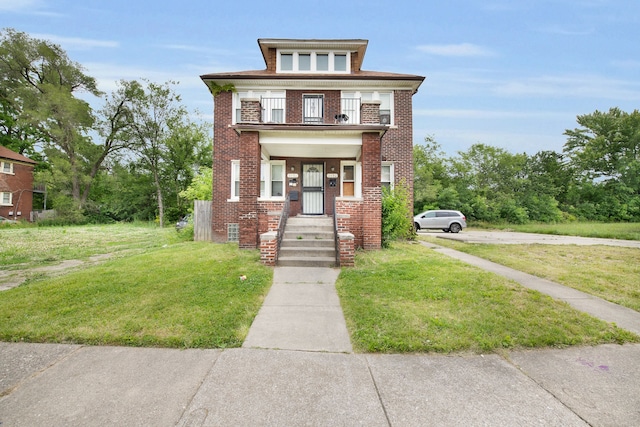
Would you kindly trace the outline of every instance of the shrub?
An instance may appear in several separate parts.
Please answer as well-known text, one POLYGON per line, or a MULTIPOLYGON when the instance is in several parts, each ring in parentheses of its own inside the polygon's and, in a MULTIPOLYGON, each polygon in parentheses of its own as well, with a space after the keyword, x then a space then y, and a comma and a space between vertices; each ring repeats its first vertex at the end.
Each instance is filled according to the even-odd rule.
POLYGON ((412 206, 409 196, 409 191, 404 180, 396 185, 393 191, 383 186, 382 193, 382 247, 388 247, 390 242, 397 239, 411 239, 415 237, 415 233, 413 229, 412 210, 412 206))

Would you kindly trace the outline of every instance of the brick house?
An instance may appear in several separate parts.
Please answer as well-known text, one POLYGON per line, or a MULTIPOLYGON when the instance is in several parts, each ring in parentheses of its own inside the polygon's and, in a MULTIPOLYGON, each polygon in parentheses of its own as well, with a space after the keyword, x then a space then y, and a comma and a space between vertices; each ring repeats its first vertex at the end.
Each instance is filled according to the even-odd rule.
POLYGON ((33 197, 33 172, 36 162, 3 146, 0 146, 0 216, 12 219, 21 219, 29 221, 32 209, 33 197))
MULTIPOLYGON (((273 264, 275 257, 264 254, 273 251, 273 241, 280 232, 280 223, 290 216, 327 216, 335 219, 337 240, 345 240, 352 257, 354 248, 377 249, 381 247, 381 188, 404 180, 411 192, 413 187, 412 126, 412 97, 424 80, 423 76, 361 70, 368 40, 259 39, 258 43, 266 65, 264 70, 207 74, 200 76, 214 96, 214 115, 212 233, 214 241, 238 241, 241 248, 261 248, 264 263, 273 264)), ((348 264, 349 254, 341 255, 342 265, 348 264)))

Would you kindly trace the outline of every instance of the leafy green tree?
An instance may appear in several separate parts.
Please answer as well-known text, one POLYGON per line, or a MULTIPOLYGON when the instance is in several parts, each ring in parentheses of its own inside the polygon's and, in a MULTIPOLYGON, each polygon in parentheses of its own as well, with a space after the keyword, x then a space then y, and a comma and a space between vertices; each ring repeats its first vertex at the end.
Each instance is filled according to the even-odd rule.
POLYGON ((213 186, 213 175, 212 168, 203 166, 199 168, 200 169, 186 189, 180 192, 180 197, 186 200, 190 207, 189 211, 192 211, 193 202, 197 200, 212 200, 213 186))
POLYGON ((414 169, 414 213, 418 213, 426 209, 437 208, 438 195, 443 187, 448 181, 447 161, 439 143, 431 136, 426 136, 423 144, 417 145, 413 147, 414 169))
POLYGON ((414 237, 413 220, 413 216, 411 210, 410 193, 405 181, 403 179, 400 183, 396 184, 393 190, 383 187, 382 192, 382 246, 387 247, 392 240, 401 239, 410 239, 414 237))

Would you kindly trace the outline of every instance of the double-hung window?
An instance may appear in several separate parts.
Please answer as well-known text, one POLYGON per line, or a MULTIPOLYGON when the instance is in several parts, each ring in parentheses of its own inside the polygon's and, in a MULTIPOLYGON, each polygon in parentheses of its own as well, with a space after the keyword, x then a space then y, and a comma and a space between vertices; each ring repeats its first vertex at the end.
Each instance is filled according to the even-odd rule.
POLYGON ((3 192, 1 193, 0 194, 0 205, 5 206, 12 206, 12 193, 10 192, 3 192))
POLYGON ((381 186, 386 188, 389 190, 393 190, 394 186, 394 167, 393 163, 383 162, 381 166, 381 186))
POLYGON ((341 197, 362 197, 361 190, 361 164, 355 161, 341 161, 341 184, 340 193, 341 197))
POLYGON ((285 161, 283 160, 264 161, 261 165, 260 198, 281 198, 285 196, 285 161))
POLYGON ((13 174, 13 164, 12 162, 2 161, 1 164, 0 172, 8 174, 13 174))
POLYGON ((230 199, 234 201, 239 200, 240 188, 240 160, 233 160, 231 163, 231 195, 230 199))

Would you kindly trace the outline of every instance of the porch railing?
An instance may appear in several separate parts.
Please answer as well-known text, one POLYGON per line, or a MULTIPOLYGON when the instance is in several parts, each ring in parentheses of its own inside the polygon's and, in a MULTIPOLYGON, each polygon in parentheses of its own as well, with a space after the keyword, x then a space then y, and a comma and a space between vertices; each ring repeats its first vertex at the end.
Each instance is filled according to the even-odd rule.
POLYGON ((278 230, 277 233, 276 262, 278 257, 282 240, 283 238, 286 226, 286 223, 288 219, 290 208, 290 198, 287 194, 280 217, 278 230))
POLYGON ((340 251, 338 235, 338 223, 337 219, 338 215, 336 209, 336 197, 334 197, 333 200, 333 206, 334 240, 335 254, 336 262, 336 266, 340 267, 340 251))
MULTIPOLYGON (((361 118, 360 110, 361 106, 361 98, 341 98, 341 112, 326 120, 322 116, 304 117, 304 123, 331 123, 330 119, 336 124, 360 124, 361 118)), ((286 123, 286 98, 280 98, 262 97, 260 101, 262 113, 261 118, 262 123, 286 123)))

